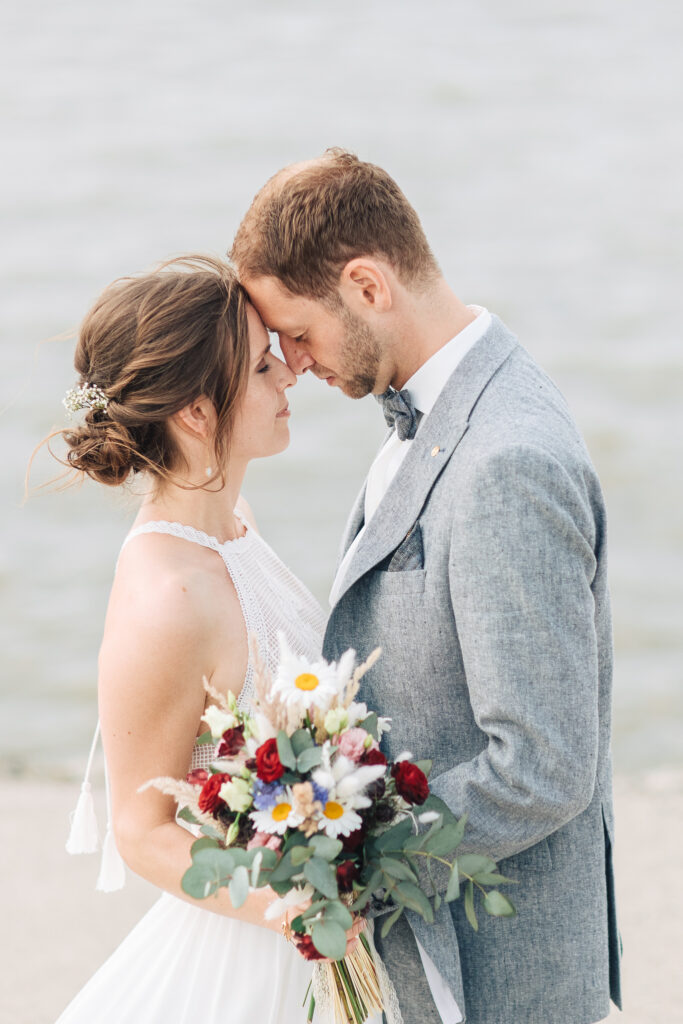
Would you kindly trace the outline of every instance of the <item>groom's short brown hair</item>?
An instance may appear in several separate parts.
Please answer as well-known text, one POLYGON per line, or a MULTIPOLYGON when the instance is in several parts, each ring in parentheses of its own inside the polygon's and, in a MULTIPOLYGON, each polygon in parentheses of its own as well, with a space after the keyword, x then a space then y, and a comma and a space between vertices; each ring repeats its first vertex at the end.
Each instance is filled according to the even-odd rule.
POLYGON ((341 271, 349 260, 359 256, 383 257, 389 262, 402 282, 408 287, 426 284, 440 273, 416 213, 396 183, 383 169, 339 148, 332 148, 316 161, 284 168, 268 181, 255 197, 237 232, 230 254, 242 278, 270 276, 277 278, 291 293, 334 302, 341 271))

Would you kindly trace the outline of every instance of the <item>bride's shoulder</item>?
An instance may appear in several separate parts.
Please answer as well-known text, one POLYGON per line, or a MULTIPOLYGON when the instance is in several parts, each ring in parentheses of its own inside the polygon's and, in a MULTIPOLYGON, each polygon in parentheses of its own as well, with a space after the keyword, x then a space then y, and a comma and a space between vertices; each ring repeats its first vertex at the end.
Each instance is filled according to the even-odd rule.
POLYGON ((252 509, 242 494, 240 494, 235 507, 235 510, 242 519, 257 533, 259 532, 252 509))

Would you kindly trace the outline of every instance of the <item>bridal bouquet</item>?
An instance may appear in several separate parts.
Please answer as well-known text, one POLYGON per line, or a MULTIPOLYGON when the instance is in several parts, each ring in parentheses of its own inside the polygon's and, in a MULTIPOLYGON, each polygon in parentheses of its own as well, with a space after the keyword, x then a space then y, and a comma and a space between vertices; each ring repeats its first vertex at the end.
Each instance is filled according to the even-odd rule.
POLYGON ((316 1003, 324 1003, 339 1024, 361 1024, 391 1001, 391 986, 366 930, 360 930, 355 950, 346 957, 347 934, 373 899, 391 909, 380 921, 384 937, 407 907, 431 922, 442 900, 457 900, 463 888, 466 916, 476 930, 475 889, 482 893, 485 912, 497 916, 513 916, 515 907, 494 886, 510 881, 496 873, 496 863, 483 855, 452 856, 463 838, 466 817, 456 820, 446 805, 429 792, 430 761, 415 761, 407 751, 389 763, 379 744, 390 723, 356 700, 361 678, 380 654, 377 650, 366 663, 356 668, 354 651, 347 651, 337 663, 311 662, 291 652, 281 636, 281 660, 272 679, 254 650, 256 697, 249 711, 239 709, 232 694, 225 698, 204 683, 215 702, 203 716, 210 730, 205 739, 215 747, 211 768, 192 771, 185 782, 158 778, 150 783, 175 797, 181 808, 178 816, 198 827, 203 835, 192 845, 192 864, 182 879, 183 890, 201 900, 227 886, 234 908, 243 905, 251 887, 270 886, 278 896, 267 910, 271 918, 283 916, 290 907, 310 903, 284 930, 306 959, 317 960, 308 1015, 311 1021, 316 1003), (432 863, 448 867, 448 884, 442 898, 432 880, 432 863))

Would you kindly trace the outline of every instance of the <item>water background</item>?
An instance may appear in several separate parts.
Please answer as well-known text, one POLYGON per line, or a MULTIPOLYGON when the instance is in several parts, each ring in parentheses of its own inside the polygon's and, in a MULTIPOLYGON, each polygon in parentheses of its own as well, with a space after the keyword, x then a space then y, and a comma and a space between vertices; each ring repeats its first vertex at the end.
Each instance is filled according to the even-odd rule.
MULTIPOLYGON (((136 507, 133 499, 95 487, 21 502, 25 465, 35 442, 62 419, 61 396, 73 382, 72 341, 45 341, 74 327, 98 292, 111 279, 185 250, 224 253, 254 192, 280 166, 339 143, 389 168, 418 210, 442 267, 459 296, 497 311, 560 385, 575 412, 601 476, 608 501, 616 651, 614 759, 622 772, 683 763, 683 351, 681 345, 683 64, 680 60, 683 10, 675 0, 514 0, 347 0, 343 3, 207 0, 120 0, 116 4, 22 0, 0 14, 0 356, 0 488, 0 772, 79 773, 95 720, 96 655, 115 556, 136 507)), ((305 378, 292 394, 292 446, 285 455, 251 467, 245 488, 265 536, 322 601, 327 594, 345 517, 383 432, 380 413, 371 398, 356 404, 305 378)), ((38 479, 50 470, 42 459, 38 479)))

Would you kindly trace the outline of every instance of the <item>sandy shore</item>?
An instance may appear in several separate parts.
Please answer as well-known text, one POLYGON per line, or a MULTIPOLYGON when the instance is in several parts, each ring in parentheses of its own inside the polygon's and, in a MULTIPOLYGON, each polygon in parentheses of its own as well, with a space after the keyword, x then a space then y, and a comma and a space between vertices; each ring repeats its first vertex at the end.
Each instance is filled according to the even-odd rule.
MULTIPOLYGON (((0 804, 3 827, 2 858, 2 956, 4 981, 0 995, 0 1024, 52 1024, 62 1008, 156 898, 157 890, 129 874, 128 886, 118 894, 104 895, 93 891, 99 861, 95 856, 71 857, 64 852, 65 823, 76 799, 77 787, 66 784, 0 780, 0 804)), ((683 949, 683 888, 678 867, 683 837, 683 772, 658 772, 639 779, 618 779, 615 790, 618 835, 616 853, 620 922, 624 945, 624 1014, 614 1009, 608 1021, 626 1024, 672 1024, 683 1019, 683 998, 679 992, 681 953, 683 949)))

